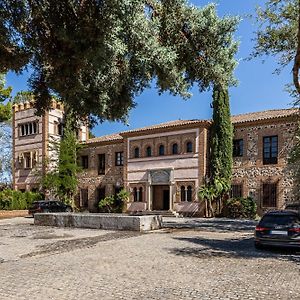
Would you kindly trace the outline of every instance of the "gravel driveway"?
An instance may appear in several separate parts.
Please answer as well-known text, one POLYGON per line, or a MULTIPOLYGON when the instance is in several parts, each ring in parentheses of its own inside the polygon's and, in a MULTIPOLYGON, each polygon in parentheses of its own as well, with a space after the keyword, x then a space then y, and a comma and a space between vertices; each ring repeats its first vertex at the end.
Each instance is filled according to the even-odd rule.
POLYGON ((300 253, 291 251, 256 251, 253 246, 253 236, 254 222, 246 221, 191 219, 165 218, 165 226, 162 230, 148 233, 127 232, 84 229, 41 227, 34 226, 32 218, 15 218, 0 221, 0 299, 34 299, 156 299, 300 299, 300 253))

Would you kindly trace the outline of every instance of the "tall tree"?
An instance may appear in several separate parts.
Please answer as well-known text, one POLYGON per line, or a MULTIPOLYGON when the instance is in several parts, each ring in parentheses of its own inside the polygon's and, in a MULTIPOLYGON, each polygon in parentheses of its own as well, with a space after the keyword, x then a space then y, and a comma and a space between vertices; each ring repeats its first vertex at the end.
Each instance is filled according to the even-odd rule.
POLYGON ((297 97, 296 104, 299 104, 300 87, 299 80, 300 58, 300 0, 267 0, 265 6, 257 8, 257 19, 260 26, 256 36, 256 45, 252 55, 256 57, 265 55, 270 56, 274 56, 278 60, 279 68, 275 71, 279 72, 283 68, 292 64, 292 69, 294 90, 293 94, 297 97))
POLYGON ((228 191, 231 185, 232 165, 233 161, 232 157, 233 149, 233 127, 231 121, 230 107, 228 89, 216 84, 213 91, 213 122, 211 130, 211 151, 210 156, 211 181, 216 190, 217 198, 217 209, 218 213, 221 213, 222 199, 223 195, 228 191))
POLYGON ((73 208, 75 208, 75 196, 77 192, 78 179, 77 174, 81 169, 77 163, 77 153, 81 146, 78 143, 76 135, 76 122, 73 113, 69 111, 65 116, 65 122, 62 139, 59 141, 53 141, 51 147, 53 155, 54 165, 50 159, 49 164, 49 170, 42 180, 42 185, 44 189, 49 191, 56 196, 57 196, 63 201, 70 202, 73 208))
POLYGON ((185 0, 121 0, 88 1, 84 0, 70 1, 38 0, 0 0, 0 72, 9 69, 20 71, 26 66, 30 65, 34 72, 30 79, 30 85, 35 95, 38 111, 41 112, 49 106, 51 93, 57 94, 60 100, 74 109, 79 114, 83 116, 91 114, 101 120, 124 120, 130 108, 135 105, 134 97, 139 94, 155 80, 159 93, 167 91, 174 95, 189 97, 189 90, 195 82, 201 91, 208 89, 215 81, 227 85, 234 84, 233 71, 236 65, 234 57, 237 50, 237 44, 232 37, 238 23, 238 18, 230 17, 218 18, 214 4, 199 8, 187 4, 185 0))

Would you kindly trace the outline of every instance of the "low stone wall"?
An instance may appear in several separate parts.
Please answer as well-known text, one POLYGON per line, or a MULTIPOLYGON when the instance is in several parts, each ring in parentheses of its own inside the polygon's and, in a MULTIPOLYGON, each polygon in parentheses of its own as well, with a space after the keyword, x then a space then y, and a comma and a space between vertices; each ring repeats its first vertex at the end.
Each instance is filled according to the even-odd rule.
POLYGON ((95 214, 73 213, 43 213, 39 214, 37 212, 34 216, 34 224, 37 225, 47 226, 66 227, 89 228, 96 229, 119 230, 125 230, 140 231, 140 232, 158 229, 162 228, 162 216, 155 215, 147 216, 131 216, 120 214, 95 214))

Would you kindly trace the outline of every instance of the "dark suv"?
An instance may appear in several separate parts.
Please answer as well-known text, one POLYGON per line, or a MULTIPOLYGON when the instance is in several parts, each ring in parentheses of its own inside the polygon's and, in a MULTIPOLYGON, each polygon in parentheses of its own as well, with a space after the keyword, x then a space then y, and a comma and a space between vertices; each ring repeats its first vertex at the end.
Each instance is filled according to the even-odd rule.
POLYGON ((261 248, 264 246, 292 247, 300 248, 300 216, 297 211, 289 210, 284 210, 278 211, 269 211, 263 216, 259 223, 256 227, 255 232, 255 248, 261 248))
POLYGON ((36 213, 56 212, 72 212, 72 208, 70 205, 66 205, 66 204, 60 201, 52 200, 48 201, 39 201, 33 202, 31 207, 29 208, 28 213, 32 215, 33 215, 36 213))

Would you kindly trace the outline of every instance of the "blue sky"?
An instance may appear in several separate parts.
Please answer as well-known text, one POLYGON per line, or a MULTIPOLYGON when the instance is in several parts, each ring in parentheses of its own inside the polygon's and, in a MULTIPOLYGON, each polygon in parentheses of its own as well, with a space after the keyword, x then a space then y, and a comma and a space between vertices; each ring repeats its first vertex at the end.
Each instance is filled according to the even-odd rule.
MULTIPOLYGON (((254 46, 253 37, 257 28, 254 20, 248 17, 249 14, 255 14, 255 6, 265 4, 264 0, 221 0, 213 2, 218 4, 218 13, 220 16, 229 15, 240 15, 242 19, 235 37, 240 41, 240 47, 237 57, 239 64, 235 72, 236 76, 239 81, 239 85, 230 89, 231 113, 235 114, 265 110, 269 109, 286 108, 290 107, 291 99, 288 94, 284 90, 284 85, 290 82, 292 74, 290 69, 286 69, 279 75, 273 74, 276 64, 273 58, 269 58, 263 63, 261 59, 246 61, 254 46)), ((105 122, 97 126, 93 130, 94 134, 98 136, 168 121, 179 119, 205 119, 210 118, 212 112, 210 107, 211 99, 211 92, 199 93, 196 87, 193 91, 193 97, 188 100, 184 100, 179 97, 174 97, 167 94, 160 95, 159 97, 155 89, 146 90, 143 94, 136 99, 137 107, 130 112, 129 117, 129 126, 119 123, 105 122)), ((27 75, 17 76, 13 73, 9 73, 7 79, 7 84, 13 86, 14 92, 27 89, 27 75)), ((206 0, 195 0, 190 2, 198 6, 202 6, 211 2, 206 0)))

